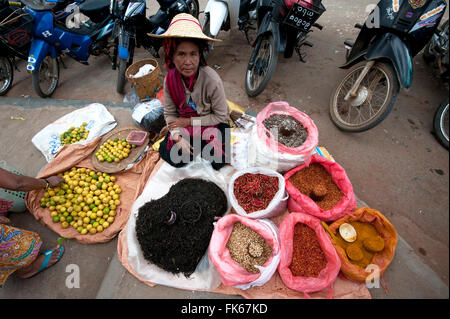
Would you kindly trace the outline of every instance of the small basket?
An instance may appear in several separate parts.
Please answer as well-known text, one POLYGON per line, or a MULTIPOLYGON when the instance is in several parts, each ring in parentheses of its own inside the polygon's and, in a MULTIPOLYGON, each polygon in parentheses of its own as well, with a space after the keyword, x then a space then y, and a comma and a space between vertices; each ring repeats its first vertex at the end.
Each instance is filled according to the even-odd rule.
POLYGON ((143 144, 146 139, 147 135, 148 135, 147 132, 143 131, 140 131, 134 130, 130 132, 126 139, 128 143, 139 146, 143 144))
MULTIPOLYGON (((1 199, 14 202, 12 208, 9 209, 9 211, 14 212, 22 212, 26 211, 25 198, 26 192, 18 191, 13 191, 1 188, 0 189, 0 197, 1 199)), ((0 162, 0 167, 8 171, 18 175, 23 175, 23 173, 12 167, 13 166, 8 165, 6 161, 2 160, 0 162)))
POLYGON ((140 102, 147 101, 155 97, 157 92, 163 87, 164 81, 164 76, 158 63, 155 59, 148 58, 138 61, 134 63, 128 67, 125 74, 127 78, 130 83, 135 89, 140 102), (141 77, 135 78, 130 76, 137 73, 142 66, 147 64, 151 64, 156 68, 148 74, 141 77))
POLYGON ((15 9, 9 6, 4 8, 0 9, 0 37, 14 48, 21 48, 27 45, 31 42, 32 36, 32 30, 33 20, 32 16, 25 12, 21 9, 15 9))

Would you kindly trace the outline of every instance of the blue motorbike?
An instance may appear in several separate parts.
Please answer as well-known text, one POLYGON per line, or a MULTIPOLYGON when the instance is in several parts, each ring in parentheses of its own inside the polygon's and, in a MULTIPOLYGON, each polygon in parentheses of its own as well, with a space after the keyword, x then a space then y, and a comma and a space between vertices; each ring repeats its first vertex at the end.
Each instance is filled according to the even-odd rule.
POLYGON ((115 45, 110 36, 113 30, 114 22, 109 13, 110 0, 87 0, 73 8, 72 15, 80 13, 90 18, 86 21, 82 21, 75 27, 69 28, 65 22, 57 18, 52 10, 63 1, 59 0, 21 0, 25 5, 25 11, 33 17, 32 40, 28 56, 27 71, 31 73, 33 86, 38 95, 44 98, 52 95, 57 86, 59 78, 59 69, 58 58, 64 54, 87 66, 88 58, 92 55, 109 54, 110 48, 115 45))

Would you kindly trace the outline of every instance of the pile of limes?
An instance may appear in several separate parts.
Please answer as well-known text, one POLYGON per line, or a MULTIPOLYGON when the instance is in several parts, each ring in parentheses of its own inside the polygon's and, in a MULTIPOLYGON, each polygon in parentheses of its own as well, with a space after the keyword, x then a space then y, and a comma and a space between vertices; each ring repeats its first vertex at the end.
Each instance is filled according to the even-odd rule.
POLYGON ((89 134, 89 130, 87 128, 86 130, 87 123, 83 122, 80 127, 77 127, 71 126, 67 131, 60 135, 60 140, 62 145, 66 145, 75 143, 84 140, 86 140, 89 134))
POLYGON ((96 158, 101 162, 105 161, 109 163, 113 162, 118 163, 123 159, 128 157, 132 149, 137 147, 131 144, 125 139, 120 139, 116 138, 113 140, 109 139, 102 144, 99 149, 95 154, 96 158))
POLYGON ((121 203, 119 197, 122 190, 117 183, 115 185, 116 177, 108 174, 91 170, 87 168, 80 168, 74 167, 69 170, 59 174, 66 181, 61 183, 60 187, 53 188, 49 187, 41 201, 41 207, 48 208, 55 223, 61 223, 62 228, 74 227, 81 235, 98 233, 109 227, 114 221, 116 214, 117 208, 121 203))

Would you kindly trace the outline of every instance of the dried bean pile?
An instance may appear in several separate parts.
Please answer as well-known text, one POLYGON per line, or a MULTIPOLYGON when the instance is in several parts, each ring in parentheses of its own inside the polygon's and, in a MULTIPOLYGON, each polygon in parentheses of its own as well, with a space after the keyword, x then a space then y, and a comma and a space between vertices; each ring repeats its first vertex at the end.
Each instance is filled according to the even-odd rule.
POLYGON ((334 182, 331 176, 325 168, 320 163, 312 163, 312 164, 298 171, 289 178, 289 182, 303 194, 309 197, 321 208, 326 211, 333 208, 340 201, 343 196, 342 192, 334 182))
POLYGON ((306 225, 298 222, 294 227, 292 261, 289 268, 294 276, 307 277, 318 277, 321 270, 325 268, 327 264, 327 260, 318 240, 316 234, 313 229, 306 225))
POLYGON ((214 183, 200 179, 188 178, 180 181, 172 186, 166 195, 159 199, 148 202, 139 209, 136 225, 137 238, 143 252, 145 259, 165 270, 172 273, 182 273, 188 277, 194 272, 200 260, 207 250, 213 230, 214 217, 223 216, 227 209, 227 199, 225 193, 214 183))
POLYGON ((274 129, 278 137, 278 142, 286 146, 291 148, 295 148, 300 146, 304 143, 308 136, 308 132, 301 123, 291 116, 287 115, 277 114, 273 114, 263 121, 263 125, 270 131, 274 134, 274 129))
POLYGON ((234 180, 234 195, 240 206, 244 209, 247 214, 251 213, 255 211, 264 210, 270 203, 279 189, 279 185, 278 178, 273 176, 269 176, 262 174, 257 174, 245 173, 234 180))
POLYGON ((263 266, 272 254, 272 248, 267 243, 264 238, 251 228, 237 221, 233 226, 233 229, 226 246, 230 253, 231 258, 245 268, 248 272, 256 274, 260 271, 253 265, 263 266))

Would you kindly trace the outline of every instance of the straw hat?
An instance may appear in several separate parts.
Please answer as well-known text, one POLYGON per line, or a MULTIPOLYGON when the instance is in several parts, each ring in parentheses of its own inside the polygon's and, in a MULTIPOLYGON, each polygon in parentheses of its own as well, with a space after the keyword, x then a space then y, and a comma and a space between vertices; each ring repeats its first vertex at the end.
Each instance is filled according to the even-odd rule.
POLYGON ((196 18, 189 14, 181 13, 174 16, 168 28, 164 33, 159 35, 148 33, 149 36, 159 38, 167 38, 171 37, 176 38, 192 38, 201 39, 213 42, 220 42, 223 40, 215 39, 211 38, 207 36, 202 32, 202 28, 199 22, 196 18))

